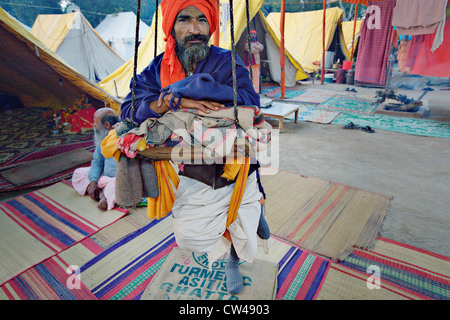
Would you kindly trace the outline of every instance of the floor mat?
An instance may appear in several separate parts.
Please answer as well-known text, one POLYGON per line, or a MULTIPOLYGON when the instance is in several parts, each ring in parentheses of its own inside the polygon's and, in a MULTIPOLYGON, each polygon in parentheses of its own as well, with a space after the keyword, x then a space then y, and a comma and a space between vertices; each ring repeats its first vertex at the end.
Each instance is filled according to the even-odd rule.
MULTIPOLYGON (((277 86, 271 86, 269 87, 263 87, 261 93, 271 98, 281 98, 281 87, 277 86)), ((285 99, 292 99, 302 94, 303 94, 304 90, 298 90, 287 88, 285 88, 285 99)))
MULTIPOLYGON (((0 172, 31 163, 40 159, 48 158, 63 153, 78 149, 93 151, 94 147, 93 136, 92 132, 83 134, 52 134, 43 115, 48 110, 44 108, 20 108, 7 111, 0 112, 0 172)), ((0 192, 7 192, 45 186, 71 177, 74 169, 69 169, 44 179, 21 186, 16 186, 0 176, 0 192)))
POLYGON ((336 96, 351 96, 355 94, 348 92, 343 92, 327 90, 319 89, 305 89, 301 94, 296 96, 292 98, 292 100, 302 102, 308 103, 319 104, 324 102, 331 98, 335 97, 336 96))
POLYGON ((280 170, 276 175, 262 176, 262 183, 266 196, 266 218, 272 234, 297 245, 304 249, 330 258, 334 260, 342 260, 353 251, 353 246, 368 248, 375 240, 388 209, 390 201, 389 197, 354 188, 346 185, 311 177, 306 177, 280 170))
MULTIPOLYGON (((304 121, 325 124, 329 124, 333 122, 340 114, 340 112, 337 112, 317 109, 314 105, 311 105, 300 103, 299 104, 298 121, 304 121)), ((294 113, 289 115, 284 118, 293 120, 295 117, 294 113)))
POLYGON ((0 256, 9 258, 0 260, 0 283, 3 283, 18 274, 48 258, 53 256, 85 239, 102 228, 114 222, 122 217, 124 213, 117 210, 102 212, 97 209, 97 203, 88 197, 83 197, 79 195, 69 186, 61 182, 45 188, 19 196, 10 200, 0 203, 0 256))
POLYGON ((445 122, 416 118, 409 118, 376 114, 371 116, 367 115, 360 115, 345 113, 340 114, 331 124, 345 125, 351 121, 352 122, 360 126, 369 126, 373 129, 378 129, 414 135, 444 138, 450 138, 450 122, 445 122))
POLYGON ((33 161, 33 162, 0 172, 2 177, 16 186, 23 186, 52 177, 68 170, 73 170, 80 166, 91 162, 93 158, 93 154, 87 150, 81 149, 78 149, 69 151, 46 158, 33 161))
MULTIPOLYGON (((150 283, 166 260, 173 248, 177 247, 171 227, 171 221, 170 217, 158 221, 154 220, 146 226, 122 239, 81 267, 81 272, 80 276, 83 282, 99 300, 126 300, 141 299, 150 283)), ((269 254, 265 254, 263 250, 259 250, 256 259, 278 264, 277 291, 276 299, 315 299, 320 289, 327 271, 329 260, 319 257, 272 237, 269 241, 269 254)), ((183 292, 186 299, 196 297, 201 292, 207 294, 207 286, 214 290, 210 290, 210 296, 215 290, 216 298, 226 300, 232 297, 225 291, 221 280, 214 283, 197 279, 190 279, 190 285, 184 286, 180 289, 166 285, 160 290, 164 295, 164 290, 178 293, 183 292)), ((240 299, 239 295, 232 299, 240 299)))
MULTIPOLYGON (((69 264, 60 254, 50 258, 38 264, 12 279, 0 287, 0 300, 96 300, 96 298, 91 292, 83 283, 76 273, 71 274, 72 270, 78 265, 76 261, 81 261, 73 256, 71 258, 73 261, 69 264)), ((87 253, 94 255, 100 252, 98 248, 92 249, 96 245, 90 239, 86 239, 65 251, 63 256, 68 257, 69 253, 67 251, 75 251, 71 249, 79 246, 84 248, 84 250, 74 250, 82 252, 83 256, 89 256, 87 253)))
POLYGON ((331 111, 336 111, 348 113, 363 114, 374 114, 378 106, 375 99, 371 99, 353 96, 336 95, 328 99, 317 106, 318 109, 326 110, 331 111))
POLYGON ((340 263, 332 262, 318 299, 330 300, 334 299, 341 300, 345 299, 354 300, 383 300, 392 299, 399 300, 403 299, 426 300, 450 300, 450 258, 439 255, 388 239, 379 237, 373 248, 366 250, 355 249, 353 253, 340 263))
POLYGON ((9 112, 1 112, 0 127, 0 166, 2 167, 13 164, 18 161, 23 157, 30 155, 31 153, 44 151, 59 146, 67 146, 74 143, 92 140, 93 133, 79 134, 53 134, 46 124, 48 120, 43 117, 43 113, 49 110, 43 108, 22 108, 18 109, 14 109, 9 112))

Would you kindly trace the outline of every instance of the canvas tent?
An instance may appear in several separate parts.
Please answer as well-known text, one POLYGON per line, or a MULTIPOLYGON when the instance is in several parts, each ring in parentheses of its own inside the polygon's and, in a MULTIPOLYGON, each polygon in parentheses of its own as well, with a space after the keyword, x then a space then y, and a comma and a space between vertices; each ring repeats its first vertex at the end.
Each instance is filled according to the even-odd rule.
POLYGON ((340 44, 342 52, 345 56, 348 61, 352 60, 352 49, 354 54, 355 50, 356 51, 358 43, 360 37, 360 33, 363 22, 363 20, 356 20, 356 27, 353 21, 342 21, 339 26, 339 30, 340 44), (355 35, 353 36, 354 26, 355 28, 355 35))
MULTIPOLYGON (((270 59, 267 59, 270 70, 271 76, 277 83, 280 76, 280 55, 279 51, 280 41, 276 37, 276 33, 266 21, 260 9, 264 1, 262 0, 249 0, 249 10, 250 20, 256 17, 259 38, 261 34, 262 39, 268 38, 269 45, 265 45, 270 51, 270 59)), ((133 59, 130 59, 106 78, 99 83, 102 88, 120 98, 124 98, 130 90, 130 83, 133 73, 133 59)), ((247 37, 247 33, 246 0, 234 0, 234 30, 237 53, 243 58, 242 52, 243 44, 247 37)), ((140 73, 151 61, 155 55, 155 18, 149 30, 139 46, 138 53, 137 73, 140 73)), ((217 38, 219 46, 224 48, 231 49, 230 24, 230 20, 226 18, 225 10, 228 0, 220 0, 219 15, 221 22, 218 28, 220 34, 217 38)), ((290 71, 290 75, 294 74, 294 77, 290 76, 295 86, 295 80, 303 79, 309 76, 304 72, 300 63, 294 59, 290 53, 286 52, 285 60, 287 61, 286 69, 290 71)), ((158 22, 156 51, 158 55, 165 50, 164 34, 162 28, 162 21, 161 10, 159 10, 158 22)), ((251 25, 254 29, 253 21, 251 25)))
POLYGON ((80 99, 83 93, 91 99, 97 100, 102 105, 108 106, 117 111, 121 108, 118 100, 69 66, 64 61, 24 28, 22 24, 6 12, 0 8, 0 93, 19 97, 24 106, 35 107, 44 107, 57 110, 71 105, 80 99))
POLYGON ((58 55, 71 66, 90 80, 98 82, 111 73, 124 63, 124 60, 103 40, 79 11, 75 11, 67 14, 58 14, 38 15, 33 25, 31 33, 58 55))
MULTIPOLYGON (((119 12, 121 13, 111 14, 106 16, 95 29, 105 42, 109 45, 126 61, 132 58, 134 54, 135 43, 136 15, 132 12, 119 12)), ((139 36, 138 41, 142 41, 150 27, 141 20, 139 28, 139 36)))
MULTIPOLYGON (((316 11, 285 13, 285 37, 287 40, 285 44, 286 50, 291 53, 293 58, 302 66, 304 70, 311 73, 318 67, 312 64, 315 61, 322 61, 322 10, 316 10, 316 11)), ((342 9, 335 7, 326 10, 326 19, 327 23, 325 31, 325 48, 329 48, 339 22, 343 13, 342 9)), ((272 12, 265 19, 273 29, 278 39, 280 37, 280 13, 276 12, 272 12)))

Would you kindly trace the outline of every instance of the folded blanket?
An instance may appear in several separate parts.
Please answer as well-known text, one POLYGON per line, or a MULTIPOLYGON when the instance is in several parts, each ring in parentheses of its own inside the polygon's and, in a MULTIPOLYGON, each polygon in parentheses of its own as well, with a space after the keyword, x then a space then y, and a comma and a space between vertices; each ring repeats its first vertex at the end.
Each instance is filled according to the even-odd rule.
POLYGON ((236 114, 234 108, 224 108, 217 111, 211 111, 208 115, 195 109, 182 109, 174 112, 168 111, 159 119, 152 118, 145 121, 138 127, 129 129, 122 122, 114 127, 118 138, 117 146, 123 153, 132 158, 146 147, 155 147, 162 146, 172 137, 176 136, 180 146, 203 146, 208 152, 204 153, 205 157, 216 158, 223 158, 232 153, 236 141, 242 142, 253 155, 265 149, 270 139, 271 127, 265 120, 263 114, 257 106, 239 106, 236 114), (236 115, 240 126, 236 126, 235 119, 236 115))

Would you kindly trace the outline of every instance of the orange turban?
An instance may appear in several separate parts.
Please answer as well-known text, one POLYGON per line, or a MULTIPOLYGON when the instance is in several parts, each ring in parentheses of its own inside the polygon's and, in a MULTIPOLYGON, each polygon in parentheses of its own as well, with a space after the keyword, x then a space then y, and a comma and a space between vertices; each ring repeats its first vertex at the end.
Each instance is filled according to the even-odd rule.
POLYGON ((218 14, 216 4, 216 0, 162 0, 161 2, 162 18, 163 16, 162 27, 166 36, 164 40, 167 42, 165 51, 161 65, 161 87, 164 88, 169 85, 182 79, 185 78, 184 70, 175 52, 176 42, 174 38, 171 34, 175 20, 177 16, 178 12, 190 6, 194 6, 202 12, 208 20, 211 36, 217 28, 218 20, 218 14))

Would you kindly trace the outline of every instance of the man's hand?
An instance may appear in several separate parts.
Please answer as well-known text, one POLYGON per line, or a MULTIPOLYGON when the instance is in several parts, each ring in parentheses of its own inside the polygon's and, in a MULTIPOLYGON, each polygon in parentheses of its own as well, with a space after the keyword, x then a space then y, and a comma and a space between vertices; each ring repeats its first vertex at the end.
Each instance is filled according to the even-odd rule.
MULTIPOLYGON (((197 109, 205 113, 209 113, 209 110, 217 111, 222 108, 226 106, 218 102, 210 101, 206 101, 204 100, 200 101, 194 100, 190 98, 181 98, 180 108, 190 108, 197 109)), ((167 109, 166 111, 170 109, 170 101, 174 96, 171 94, 167 94, 163 99, 161 94, 157 105, 159 109, 167 109)), ((175 97, 174 104, 177 104, 179 99, 175 97)))
POLYGON ((97 185, 97 182, 95 181, 91 181, 88 186, 87 189, 87 194, 94 200, 100 201, 100 190, 97 185))

